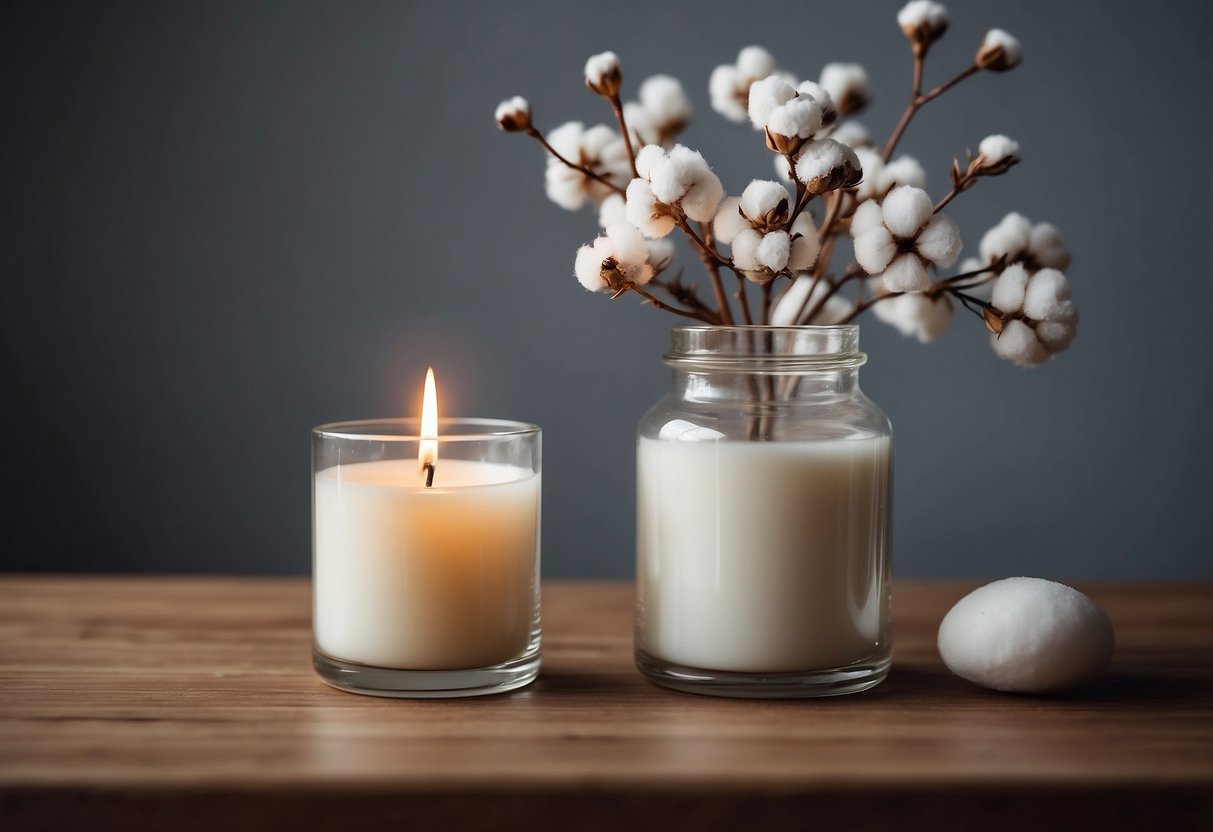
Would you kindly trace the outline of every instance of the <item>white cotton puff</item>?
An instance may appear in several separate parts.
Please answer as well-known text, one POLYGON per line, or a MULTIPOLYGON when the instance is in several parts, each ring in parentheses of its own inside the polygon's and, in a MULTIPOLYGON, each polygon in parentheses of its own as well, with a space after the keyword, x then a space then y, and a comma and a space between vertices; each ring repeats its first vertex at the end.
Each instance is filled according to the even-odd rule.
POLYGON ((666 159, 666 150, 661 146, 654 144, 649 144, 640 149, 635 158, 635 163, 639 176, 646 179, 650 178, 655 167, 666 159))
POLYGON ((555 159, 549 159, 545 169, 545 192, 549 199, 564 209, 572 211, 580 209, 588 197, 584 174, 572 169, 555 159))
POLYGON ((816 101, 806 96, 799 96, 774 108, 767 117, 766 126, 772 133, 787 137, 810 138, 822 127, 823 109, 816 101))
POLYGON ((675 251, 673 243, 667 239, 660 239, 656 240, 647 240, 646 242, 649 253, 649 263, 653 266, 654 270, 666 268, 672 262, 675 251))
POLYGON ((659 142, 662 123, 639 102, 630 102, 623 103, 623 114, 629 130, 632 135, 639 139, 639 144, 646 144, 659 142))
POLYGON ((1069 348, 1077 333, 1077 317, 1075 313, 1071 320, 1048 321, 1039 322, 1035 328, 1037 336, 1043 346, 1051 355, 1064 351, 1069 348))
POLYGON ((918 255, 912 252, 908 252, 895 257, 881 274, 884 286, 890 292, 921 292, 930 288, 931 284, 930 276, 918 255))
POLYGON ((908 32, 918 29, 924 29, 936 38, 949 24, 947 9, 942 4, 928 0, 912 0, 897 13, 897 22, 902 30, 908 32))
POLYGON ((985 34, 979 52, 986 52, 1001 48, 1003 53, 1003 68, 1010 69, 1022 62, 1022 48, 1018 39, 1002 29, 991 29, 985 34))
POLYGON ((771 326, 797 326, 799 316, 802 310, 808 307, 808 298, 816 278, 809 275, 801 275, 795 279, 779 298, 772 308, 769 322, 771 326))
POLYGON ((987 584, 959 600, 943 619, 938 630, 937 647, 948 670, 969 681, 995 690, 1024 693, 1048 693, 1069 689, 1093 680, 1107 667, 1115 651, 1115 632, 1107 615, 1093 600, 1069 586, 1037 578, 1013 577, 987 584))
POLYGON ((979 252, 984 262, 988 264, 1004 256, 1011 262, 1020 257, 1027 248, 1031 232, 1031 223, 1019 213, 1011 212, 984 234, 979 245, 979 252))
POLYGON ((605 252, 610 243, 603 237, 599 237, 591 244, 583 245, 578 249, 575 260, 575 275, 582 286, 589 291, 600 291, 606 289, 607 285, 601 275, 601 269, 602 261, 608 256, 605 252))
POLYGON ((645 236, 656 239, 668 235, 676 225, 673 217, 659 205, 649 183, 642 179, 634 179, 629 183, 626 193, 626 215, 627 221, 642 232, 645 236))
POLYGON ((748 114, 751 122, 756 129, 764 129, 771 113, 774 109, 796 97, 796 90, 782 78, 772 75, 752 83, 749 89, 748 114))
POLYGON ((584 74, 586 82, 594 86, 600 86, 606 76, 619 72, 619 60, 615 53, 610 50, 590 56, 585 65, 584 74))
POLYGON ((798 157, 796 167, 796 175, 799 181, 807 184, 816 180, 829 176, 831 172, 849 163, 857 169, 861 168, 860 160, 852 149, 843 144, 832 139, 820 139, 808 143, 803 147, 798 157))
POLYGON ((741 75, 750 79, 757 79, 766 77, 776 71, 776 62, 771 53, 761 46, 751 45, 740 50, 736 63, 736 69, 741 75))
POLYGON ((778 272, 787 266, 790 252, 790 238, 787 232, 781 231, 774 231, 764 235, 758 245, 756 251, 756 258, 762 266, 774 272, 778 272))
POLYGON ((620 263, 628 267, 637 268, 641 267, 647 263, 649 251, 644 239, 636 228, 628 222, 610 224, 605 230, 606 234, 614 246, 614 255, 620 263))
POLYGON ((879 188, 882 193, 887 193, 893 188, 899 186, 911 186, 916 188, 925 189, 926 185, 926 174, 920 163, 914 157, 903 155, 883 165, 877 173, 879 188))
POLYGON ((1022 307, 1025 299, 1029 275, 1021 263, 1015 263, 1004 270, 994 282, 991 298, 991 303, 999 310, 1009 313, 1019 311, 1022 307))
POLYGON ((869 275, 879 275, 890 263, 897 252, 896 242, 882 223, 854 237, 853 245, 854 253, 857 262, 869 275))
POLYGON ((932 215, 934 206, 926 192, 922 189, 911 186, 900 186, 890 191, 882 203, 882 212, 884 224, 894 236, 902 239, 914 237, 932 215))
POLYGON ((1046 222, 1032 226, 1027 247, 1036 263, 1042 267, 1064 270, 1068 269, 1071 262, 1071 257, 1065 247, 1060 233, 1056 227, 1046 222))
POLYGON ((740 213, 740 200, 736 197, 727 197, 721 202, 713 222, 713 229, 716 239, 727 245, 731 245, 736 236, 743 231, 752 227, 750 221, 740 213))
POLYGON ((600 124, 592 127, 585 131, 581 138, 581 147, 589 157, 605 159, 618 144, 618 149, 622 150, 621 140, 618 133, 614 129, 600 124))
POLYGON ((625 198, 618 194, 613 193, 603 200, 599 207, 598 220, 600 227, 604 228, 615 223, 627 222, 627 212, 625 198))
POLYGON ((793 223, 790 230, 791 236, 791 246, 787 266, 793 272, 807 271, 813 267, 820 253, 821 246, 812 217, 806 212, 802 212, 793 223))
POLYGON ((999 134, 994 134, 983 139, 979 145, 979 152, 985 159, 988 166, 996 165, 1006 160, 1017 160, 1021 159, 1019 143, 1007 136, 999 134))
POLYGON ((935 214, 917 236, 915 246, 919 254, 941 267, 946 268, 951 266, 959 256, 962 246, 959 230, 954 221, 941 214, 935 214))
POLYGON ((1039 321, 1064 319, 1072 310, 1072 305, 1067 305, 1071 296, 1071 292, 1066 276, 1060 271, 1053 269, 1043 269, 1033 274, 1027 284, 1023 306, 1023 312, 1027 317, 1039 321))
POLYGON ((862 124, 854 120, 841 123, 834 128, 829 137, 856 150, 867 147, 871 144, 871 138, 870 131, 862 124))
POLYGON ((581 149, 583 135, 585 131, 583 122, 570 121, 560 125, 548 133, 547 142, 560 154, 571 161, 575 161, 581 149))
POLYGON ((851 223, 851 234, 854 238, 874 229, 883 229, 883 217, 880 204, 874 200, 868 200, 860 204, 854 213, 851 223))
POLYGON ((718 65, 709 76, 709 94, 712 108, 729 120, 738 123, 746 122, 748 116, 741 78, 736 67, 731 65, 718 65))
POLYGON ((936 340, 945 332, 954 315, 954 306, 945 294, 933 299, 922 293, 908 293, 883 299, 871 307, 873 313, 878 319, 895 327, 903 336, 915 338, 921 342, 926 343, 936 340))
POLYGON ((752 228, 746 228, 735 237, 731 244, 734 266, 743 271, 756 271, 761 267, 758 258, 758 248, 762 240, 763 235, 752 228))
POLYGON ((824 120, 831 121, 837 116, 837 108, 832 98, 827 90, 819 84, 810 80, 806 80, 795 85, 798 95, 802 97, 806 96, 813 99, 822 110, 824 120))
POLYGON ((861 202, 882 198, 888 189, 882 189, 882 180, 881 173, 884 167, 884 163, 881 153, 872 147, 853 148, 863 172, 863 178, 856 189, 856 199, 861 202))
POLYGON ((682 210, 690 220, 704 223, 712 221, 725 194, 723 186, 719 179, 704 162, 704 170, 688 190, 681 201, 682 210))
POLYGON ((740 207, 745 216, 754 221, 760 221, 767 214, 778 206, 781 201, 786 201, 790 204, 791 196, 785 187, 780 183, 768 180, 753 180, 747 185, 740 198, 740 207))
POLYGON ((495 120, 501 123, 504 119, 511 118, 517 118, 525 115, 529 118, 531 111, 531 106, 527 100, 520 96, 515 96, 501 102, 497 107, 495 111, 495 120))
POLYGON ((1043 363, 1049 356, 1032 328, 1019 320, 1010 320, 1005 323, 1001 333, 991 334, 991 344, 996 354, 1020 366, 1033 366, 1043 363))
POLYGON ((828 92, 835 105, 841 112, 848 100, 854 98, 866 100, 869 96, 869 83, 866 71, 862 65, 855 63, 828 63, 823 67, 819 81, 820 86, 828 92))
POLYGON ((691 115, 691 105, 679 80, 669 75, 660 74, 649 77, 642 82, 638 90, 639 103, 661 124, 670 124, 687 121, 691 115))

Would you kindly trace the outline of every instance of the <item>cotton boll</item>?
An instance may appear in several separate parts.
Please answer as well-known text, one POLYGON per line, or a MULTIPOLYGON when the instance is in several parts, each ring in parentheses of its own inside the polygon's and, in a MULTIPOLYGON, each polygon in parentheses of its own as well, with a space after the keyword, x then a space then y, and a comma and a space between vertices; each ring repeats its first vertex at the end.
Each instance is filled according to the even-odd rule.
POLYGON ((827 90, 816 82, 806 80, 795 85, 799 96, 811 98, 821 109, 823 124, 832 124, 837 118, 837 108, 832 98, 827 90))
POLYGON ((736 64, 737 71, 742 75, 752 79, 765 78, 776 71, 776 63, 774 57, 763 47, 755 45, 744 47, 739 53, 736 64))
POLYGON ((991 335, 991 344, 996 354, 1020 366, 1034 366, 1043 363, 1049 356, 1032 328, 1018 319, 1005 322, 1001 333, 991 335))
POLYGON ((734 239, 731 245, 734 265, 742 271, 755 271, 761 268, 758 256, 758 248, 762 240, 762 234, 752 228, 747 228, 738 234, 734 239))
POLYGON ((1027 248, 1031 230, 1031 223, 1020 214, 1011 211, 999 223, 984 234, 979 245, 980 256, 987 263, 992 263, 1001 257, 1008 256, 1008 262, 1013 262, 1012 255, 1017 258, 1027 248))
POLYGON ((821 127, 823 119, 823 111, 820 105, 810 98, 802 96, 790 100, 776 107, 770 112, 765 125, 770 132, 783 136, 805 139, 812 137, 821 127))
POLYGON ((625 198, 618 194, 612 194, 602 201, 599 207, 598 220, 600 227, 605 228, 613 224, 627 221, 627 212, 625 198))
POLYGON ((976 65, 982 69, 992 71, 1004 71, 1014 68, 1022 61, 1022 50, 1020 42, 1010 34, 1000 29, 991 29, 986 34, 978 50, 975 60, 976 65))
POLYGON ((878 200, 884 196, 888 189, 881 189, 881 172, 884 166, 883 158, 878 151, 870 147, 862 147, 853 149, 863 172, 863 179, 857 186, 855 194, 857 200, 862 203, 868 200, 878 200))
POLYGON ((793 223, 790 230, 791 234, 791 243, 787 266, 792 272, 807 271, 813 267, 819 255, 821 246, 812 218, 809 214, 802 212, 793 223))
POLYGON ((721 202, 713 222, 713 230, 717 240, 727 245, 731 245, 736 236, 743 231, 752 227, 748 219, 740 213, 740 200, 736 197, 727 197, 721 202))
POLYGON ((617 260, 628 267, 638 269, 648 262, 649 250, 640 232, 630 223, 625 222, 611 224, 606 229, 606 235, 613 245, 613 253, 617 260))
POLYGON ((843 144, 832 139, 819 139, 807 143, 801 151, 796 167, 796 173, 798 180, 805 184, 810 194, 818 194, 844 187, 850 187, 858 183, 863 174, 861 163, 855 151, 843 144))
POLYGON ((679 80, 671 76, 660 74, 649 77, 642 82, 638 90, 638 95, 641 104, 659 123, 668 124, 688 121, 691 115, 691 105, 679 80))
POLYGON ((1069 586, 1036 578, 1016 577, 989 583, 961 599, 945 616, 939 628, 937 646, 945 665, 955 674, 978 685, 1006 692, 1043 693, 1062 691, 1090 682, 1106 668, 1115 650, 1115 632, 1105 612, 1088 597, 1069 586))
POLYGON ((519 95, 501 102, 495 110, 495 120, 499 129, 508 132, 518 132, 528 130, 532 125, 532 113, 531 106, 527 100, 519 95))
POLYGON ((883 217, 880 204, 874 200, 868 200, 860 204, 853 215, 851 225, 851 234, 856 237, 875 229, 883 230, 883 217))
POLYGON ((636 155, 635 163, 639 176, 646 179, 650 178, 655 167, 666 159, 666 150, 657 144, 649 144, 639 150, 636 155))
POLYGON ((881 194, 887 193, 896 186, 909 186, 922 189, 926 188, 926 177, 925 172, 920 163, 914 158, 906 154, 883 165, 877 174, 881 194))
POLYGON ((886 228, 882 224, 864 232, 854 238, 853 247, 856 260, 867 273, 873 275, 878 275, 888 266, 897 252, 896 242, 886 228))
POLYGON ((934 299, 923 293, 909 293, 886 298, 873 305, 872 312, 879 319, 893 326, 904 336, 913 337, 924 343, 936 340, 944 333, 954 316, 954 306, 945 294, 934 299))
POLYGON ((621 74, 618 57, 613 52, 607 51, 591 56, 586 62, 584 71, 585 83, 593 91, 606 96, 612 96, 618 93, 621 80, 621 74))
MULTIPOLYGON (((601 272, 602 263, 607 255, 600 252, 599 240, 606 240, 600 237, 592 244, 581 246, 578 250, 575 261, 575 275, 582 286, 589 291, 601 291, 607 289, 607 283, 603 278, 601 272)), ((600 248, 605 248, 605 241, 600 248)))
POLYGON ((889 264, 881 274, 885 288, 890 292, 922 292, 931 287, 931 280, 920 258, 912 252, 896 256, 889 264))
POLYGON ((571 211, 580 209, 586 201, 588 194, 583 182, 585 176, 554 159, 549 159, 545 171, 545 193, 552 202, 565 209, 571 211))
POLYGON ((648 182, 642 179, 635 179, 627 186, 626 197, 626 219, 646 236, 654 239, 668 235, 675 226, 675 222, 666 207, 658 202, 648 182))
POLYGON ((785 203, 785 208, 790 204, 791 196, 785 187, 780 183, 768 180, 753 180, 744 190, 740 199, 740 207, 745 216, 753 222, 761 222, 770 213, 776 210, 781 202, 785 203))
POLYGON ((1027 284, 1023 308, 1024 314, 1029 318, 1039 321, 1058 319, 1064 315, 1065 309, 1062 304, 1069 300, 1071 294, 1068 282, 1064 274, 1054 269, 1044 269, 1035 273, 1027 284))
POLYGON ((749 89, 748 114, 752 124, 758 129, 764 129, 772 111, 777 107, 796 97, 796 90, 782 78, 772 75, 753 83, 749 89))
POLYGON ((1077 314, 1073 312, 1071 305, 1072 316, 1067 320, 1043 321, 1038 323, 1035 328, 1037 337, 1046 350, 1052 355, 1064 351, 1069 348, 1077 333, 1077 314))
POLYGON ((949 267, 956 261, 962 248, 962 244, 958 228, 951 219, 940 213, 931 218, 916 238, 916 247, 919 254, 943 268, 949 267))
POLYGON ((1028 274, 1023 265, 1017 263, 1006 268, 994 282, 991 298, 991 303, 999 310, 1009 313, 1019 311, 1022 307, 1025 299, 1028 281, 1028 274))
POLYGON ((894 236, 904 239, 914 237, 927 220, 932 216, 933 204, 924 190, 910 186, 900 186, 889 192, 882 204, 882 212, 885 225, 894 236))
POLYGON ((979 145, 979 154, 985 158, 986 166, 994 166, 1007 161, 1018 161, 1020 157, 1020 146, 1015 140, 1003 135, 998 134, 985 137, 979 145))
POLYGON ((746 122, 748 116, 741 76, 736 67, 732 65, 720 65, 715 68, 709 78, 709 91, 712 108, 729 120, 738 123, 746 122))
POLYGON ((764 235, 756 250, 756 258, 763 267, 773 272, 779 272, 787 266, 790 252, 790 238, 786 231, 774 231, 764 235))
POLYGON ((707 166, 704 162, 705 170, 684 196, 681 202, 682 210, 689 219, 696 222, 710 222, 714 217, 718 207, 725 194, 724 188, 719 179, 707 166))
POLYGON ((831 138, 856 150, 870 146, 871 142, 871 136, 869 130, 861 123, 854 121, 847 121, 835 127, 830 134, 831 138))
POLYGON ((913 43, 923 46, 928 46, 942 36, 948 27, 949 21, 946 8, 942 4, 929 0, 912 0, 898 12, 897 21, 904 34, 913 43))
POLYGON ((1071 260, 1070 255, 1066 249, 1060 233, 1056 227, 1049 223, 1040 223, 1032 227, 1027 245, 1028 249, 1037 265, 1046 268, 1051 268, 1064 271, 1069 267, 1071 260))
POLYGON ((638 139, 640 144, 659 144, 661 139, 661 126, 657 118, 641 104, 637 102, 624 102, 623 107, 624 118, 631 134, 638 139))
POLYGON ((852 63, 829 63, 823 67, 819 81, 820 86, 828 92, 840 115, 847 115, 862 109, 870 99, 868 76, 865 69, 861 65, 852 63))
POLYGON ((682 145, 677 145, 668 152, 663 163, 654 166, 649 178, 658 199, 667 204, 673 204, 682 198, 692 186, 703 178, 712 174, 701 154, 682 145))

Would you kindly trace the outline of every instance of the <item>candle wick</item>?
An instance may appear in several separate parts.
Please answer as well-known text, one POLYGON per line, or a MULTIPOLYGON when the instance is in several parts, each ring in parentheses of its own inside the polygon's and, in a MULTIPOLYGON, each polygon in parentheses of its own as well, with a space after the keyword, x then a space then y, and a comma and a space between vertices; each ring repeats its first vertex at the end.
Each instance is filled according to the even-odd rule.
POLYGON ((436 467, 432 462, 426 462, 423 466, 423 468, 426 472, 426 487, 428 488, 432 487, 435 473, 436 467))

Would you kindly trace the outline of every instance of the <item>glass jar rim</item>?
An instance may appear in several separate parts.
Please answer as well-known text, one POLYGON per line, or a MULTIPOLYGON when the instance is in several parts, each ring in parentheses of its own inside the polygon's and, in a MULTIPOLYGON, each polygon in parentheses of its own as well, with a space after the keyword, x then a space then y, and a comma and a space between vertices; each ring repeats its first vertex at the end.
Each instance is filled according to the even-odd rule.
POLYGON ((674 326, 671 331, 671 350, 662 357, 669 366, 683 369, 722 370, 788 373, 855 369, 866 363, 867 355, 859 351, 859 327, 856 323, 824 326, 771 326, 749 325, 723 326, 699 325, 674 326))
MULTIPOLYGON (((313 428, 312 432, 315 437, 361 441, 403 442, 417 442, 427 438, 420 435, 420 417, 397 417, 339 421, 322 424, 313 428)), ((456 442, 476 442, 539 434, 542 430, 537 425, 518 421, 473 417, 443 417, 438 419, 437 440, 443 443, 456 442)))

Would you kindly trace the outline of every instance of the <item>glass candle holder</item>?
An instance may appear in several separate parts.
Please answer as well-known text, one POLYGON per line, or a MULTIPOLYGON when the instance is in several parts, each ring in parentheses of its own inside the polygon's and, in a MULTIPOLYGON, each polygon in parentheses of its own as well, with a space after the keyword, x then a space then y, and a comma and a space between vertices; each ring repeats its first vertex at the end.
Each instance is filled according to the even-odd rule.
POLYGON ((313 429, 313 597, 314 667, 325 682, 343 690, 380 696, 432 698, 486 694, 519 688, 536 678, 540 662, 539 566, 541 466, 541 431, 535 425, 488 419, 440 419, 435 463, 424 469, 420 459, 433 456, 434 439, 421 437, 419 419, 392 419, 327 424, 313 429))

